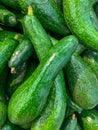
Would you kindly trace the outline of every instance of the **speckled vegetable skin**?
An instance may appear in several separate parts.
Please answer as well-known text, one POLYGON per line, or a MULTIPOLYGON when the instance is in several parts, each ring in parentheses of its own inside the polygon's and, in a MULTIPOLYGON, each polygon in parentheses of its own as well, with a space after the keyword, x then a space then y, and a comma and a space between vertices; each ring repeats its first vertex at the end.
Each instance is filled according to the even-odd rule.
POLYGON ((75 34, 77 37, 84 45, 93 50, 98 51, 98 33, 92 23, 90 16, 91 7, 93 6, 94 2, 87 0, 72 0, 74 1, 67 0, 63 0, 63 5, 64 15, 67 23, 73 34, 75 34))
POLYGON ((83 58, 86 63, 87 61, 87 63, 92 69, 95 74, 96 74, 96 75, 98 79, 98 53, 95 52, 90 50, 88 50, 83 53, 83 58))
POLYGON ((43 26, 44 27, 47 29, 60 34, 67 35, 70 33, 65 23, 65 21, 62 14, 60 10, 54 1, 55 0, 43 0, 45 1, 39 0, 40 1, 36 0, 31 0, 33 1, 27 0, 29 1, 25 0, 18 0, 19 3, 22 9, 27 13, 27 10, 30 5, 32 5, 34 12, 34 13, 37 17, 43 26))
POLYGON ((9 102, 8 109, 8 116, 11 122, 16 123, 14 124, 26 123, 30 122, 38 116, 42 110, 47 99, 47 97, 49 93, 49 91, 53 83, 54 79, 58 73, 66 63, 69 59, 72 54, 75 50, 78 44, 76 37, 72 36, 68 36, 61 40, 52 48, 51 48, 49 52, 45 57, 38 67, 30 77, 18 88, 12 96, 9 102), (51 76, 48 75, 51 74, 51 76), (14 104, 14 108, 13 106, 14 104))
POLYGON ((84 129, 85 130, 98 130, 98 111, 97 111, 94 109, 91 110, 83 111, 80 116, 80 118, 82 125, 84 129))
POLYGON ((0 74, 6 65, 10 57, 18 44, 18 42, 17 41, 12 39, 7 39, 9 40, 6 40, 1 43, 0 44, 0 74))
POLYGON ((7 115, 7 104, 5 90, 6 80, 8 72, 8 68, 6 65, 5 67, 0 74, 0 127, 5 123, 7 115))
POLYGON ((85 109, 90 109, 94 107, 98 104, 98 82, 97 78, 95 74, 92 70, 83 60, 78 54, 74 54, 71 58, 70 62, 68 63, 66 67, 67 69, 66 68, 66 73, 69 85, 69 87, 71 94, 72 97, 74 102, 80 106, 85 109))
POLYGON ((15 68, 21 65, 26 61, 30 58, 29 57, 33 54, 33 47, 31 41, 25 36, 21 38, 20 37, 19 43, 20 43, 16 48, 10 59, 8 64, 10 68, 12 67, 16 67, 15 68))
POLYGON ((4 23, 6 26, 11 26, 9 27, 16 26, 17 23, 16 16, 14 15, 15 14, 5 8, 3 5, 0 5, 0 22, 4 23))
MULTIPOLYGON (((66 92, 65 87, 66 89, 65 82, 63 72, 60 72, 56 78, 52 87, 50 91, 51 91, 45 106, 44 109, 41 114, 36 120, 32 122, 32 126, 31 129, 34 130, 43 130, 59 129, 61 125, 64 118, 64 114, 66 109, 66 92)), ((27 33, 30 39, 31 40, 40 61, 43 60, 43 59, 48 52, 49 50, 52 46, 52 44, 47 34, 42 26, 39 22, 36 17, 32 16, 33 14, 26 17, 24 18, 23 25, 25 32, 26 33, 27 33), (29 26, 31 26, 32 27, 28 28, 28 17, 30 22, 29 26), (35 36, 36 33, 36 38, 35 36)), ((54 45, 55 44, 58 42, 57 40, 50 37, 52 40, 54 45)))

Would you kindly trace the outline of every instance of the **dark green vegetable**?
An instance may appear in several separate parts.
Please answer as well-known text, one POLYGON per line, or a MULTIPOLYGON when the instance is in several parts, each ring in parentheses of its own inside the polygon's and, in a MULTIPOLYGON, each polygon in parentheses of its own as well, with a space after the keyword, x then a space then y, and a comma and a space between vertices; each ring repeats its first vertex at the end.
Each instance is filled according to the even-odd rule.
POLYGON ((63 6, 64 14, 66 21, 68 25, 68 26, 72 32, 72 33, 76 35, 77 37, 81 42, 83 44, 89 48, 93 50, 98 51, 98 33, 92 23, 91 17, 90 14, 91 9, 93 5, 97 0, 94 1, 94 2, 87 0, 72 0, 74 1, 67 0, 63 0, 63 6))
POLYGON ((69 88, 73 101, 78 105, 85 109, 90 109, 94 107, 98 104, 98 80, 95 74, 92 70, 83 60, 78 54, 74 54, 71 58, 71 59, 67 65, 65 69, 66 71, 67 78, 68 80, 69 88))
POLYGON ((4 23, 7 27, 8 26, 12 27, 17 25, 17 22, 15 14, 8 10, 2 5, 0 5, 0 22, 4 23))
POLYGON ((80 116, 80 118, 82 125, 84 129, 85 130, 98 130, 98 111, 97 111, 94 109, 91 110, 83 111, 80 116))
POLYGON ((0 73, 1 73, 5 66, 6 66, 9 59, 15 49, 18 44, 18 42, 17 41, 12 39, 10 39, 3 41, 0 45, 0 73))
POLYGON ((21 65, 26 61, 30 58, 29 57, 33 54, 33 48, 32 44, 29 39, 25 36, 23 36, 23 37, 19 39, 19 43, 20 43, 16 48, 10 59, 8 64, 11 69, 13 67, 16 68, 21 65))
POLYGON ((54 79, 58 73, 66 63, 69 59, 72 54, 75 50, 78 44, 78 42, 75 36, 68 36, 58 42, 58 44, 53 47, 41 62, 40 64, 31 76, 18 88, 12 96, 9 102, 8 109, 8 116, 11 122, 15 123, 16 124, 24 123, 28 123, 37 117, 41 112, 44 106, 51 87, 53 83, 54 79))
POLYGON ((57 5, 54 1, 55 0, 42 0, 44 1, 40 0, 39 1, 37 0, 31 0, 33 1, 29 0, 28 1, 26 0, 18 0, 19 3, 23 11, 24 10, 27 14, 28 7, 31 5, 33 7, 34 13, 37 17, 43 26, 44 27, 47 29, 60 34, 67 35, 70 33, 65 23, 65 21, 63 17, 63 15, 57 5))

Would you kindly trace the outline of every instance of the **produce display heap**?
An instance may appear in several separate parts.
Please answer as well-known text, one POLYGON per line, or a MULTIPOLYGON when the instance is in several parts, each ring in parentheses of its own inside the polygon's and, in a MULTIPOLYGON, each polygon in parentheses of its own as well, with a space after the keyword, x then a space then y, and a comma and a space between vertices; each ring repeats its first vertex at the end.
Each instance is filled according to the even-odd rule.
POLYGON ((98 0, 0 0, 0 130, 68 130, 98 130, 98 0))

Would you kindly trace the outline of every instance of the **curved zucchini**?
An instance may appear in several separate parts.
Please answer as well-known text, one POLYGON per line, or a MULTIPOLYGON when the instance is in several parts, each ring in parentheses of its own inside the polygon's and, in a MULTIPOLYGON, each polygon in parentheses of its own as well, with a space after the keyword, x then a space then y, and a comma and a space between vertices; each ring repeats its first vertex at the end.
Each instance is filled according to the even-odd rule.
POLYGON ((10 39, 3 41, 0 45, 0 74, 5 66, 6 66, 9 59, 15 49, 18 44, 18 42, 17 41, 12 39, 10 39))
POLYGON ((78 54, 73 54, 75 55, 72 55, 71 59, 67 65, 65 69, 66 69, 66 73, 68 81, 69 87, 69 88, 73 101, 78 105, 84 109, 91 109, 97 105, 98 103, 98 80, 95 74, 92 70, 83 60, 78 54))
MULTIPOLYGON (((81 42, 83 44, 89 48, 93 50, 98 51, 98 33, 93 25, 91 20, 90 13, 92 7, 94 3, 94 2, 87 0, 72 0, 74 1, 67 0, 63 0, 63 5, 64 15, 69 28, 71 29, 72 33, 76 35, 77 37, 81 42)), ((95 0, 96 3, 97 0, 95 0)))
POLYGON ((10 120, 10 121, 16 124, 24 123, 28 123, 36 118, 41 112, 44 106, 51 87, 54 80, 54 79, 58 73, 67 62, 76 48, 78 44, 78 41, 75 36, 68 36, 61 40, 52 48, 51 48, 49 52, 41 62, 40 64, 31 76, 18 88, 12 96, 9 102, 8 109, 8 116, 10 120))
POLYGON ((8 10, 2 5, 0 5, 0 22, 4 23, 7 27, 8 26, 12 27, 17 25, 17 20, 15 14, 8 10))
POLYGON ((39 20, 43 26, 44 27, 48 30, 61 34, 66 35, 68 35, 70 32, 65 23, 65 21, 63 15, 57 5, 54 0, 42 0, 44 1, 40 0, 39 1, 37 0, 31 0, 33 1, 29 0, 28 1, 26 0, 18 0, 19 3, 23 11, 24 10, 27 14, 28 7, 31 6, 33 7, 34 13, 39 20))
MULTIPOLYGON (((61 125, 64 118, 64 114, 66 109, 66 92, 65 87, 66 89, 64 78, 63 72, 60 72, 56 78, 52 87, 50 91, 50 93, 48 99, 44 108, 44 109, 39 117, 34 121, 33 121, 31 129, 34 130, 39 130, 43 129, 47 130, 54 129, 59 129, 61 125)), ((24 27, 25 33, 27 33, 31 40, 33 45, 35 48, 35 50, 38 55, 38 57, 40 61, 41 62, 46 54, 47 54, 52 45, 50 40, 47 34, 40 23, 39 22, 36 17, 32 17, 32 15, 30 15, 24 19, 24 27), (28 28, 28 24, 27 21, 28 17, 30 22, 31 21, 29 25, 32 28, 28 28), (36 38, 35 36, 34 34, 36 34, 36 38), (36 25, 34 24, 35 22, 36 24, 36 25), (41 41, 40 39, 41 37, 41 41), (36 40, 37 38, 37 42, 36 40)), ((54 43, 52 44, 56 44, 57 42, 57 40, 50 37, 54 43)))
POLYGON ((33 54, 33 48, 32 44, 29 39, 25 36, 23 36, 23 37, 19 39, 19 43, 20 43, 16 48, 10 59, 8 64, 11 69, 13 67, 16 68, 21 65, 26 61, 30 58, 29 57, 33 54))

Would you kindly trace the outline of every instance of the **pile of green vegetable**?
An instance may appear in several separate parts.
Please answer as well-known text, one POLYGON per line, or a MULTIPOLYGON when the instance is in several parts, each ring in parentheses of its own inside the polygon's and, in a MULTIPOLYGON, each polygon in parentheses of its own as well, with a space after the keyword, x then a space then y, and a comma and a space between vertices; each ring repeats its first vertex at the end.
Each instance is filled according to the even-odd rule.
POLYGON ((25 130, 23 129, 32 130, 98 130, 98 0, 0 0, 0 130, 25 130))

